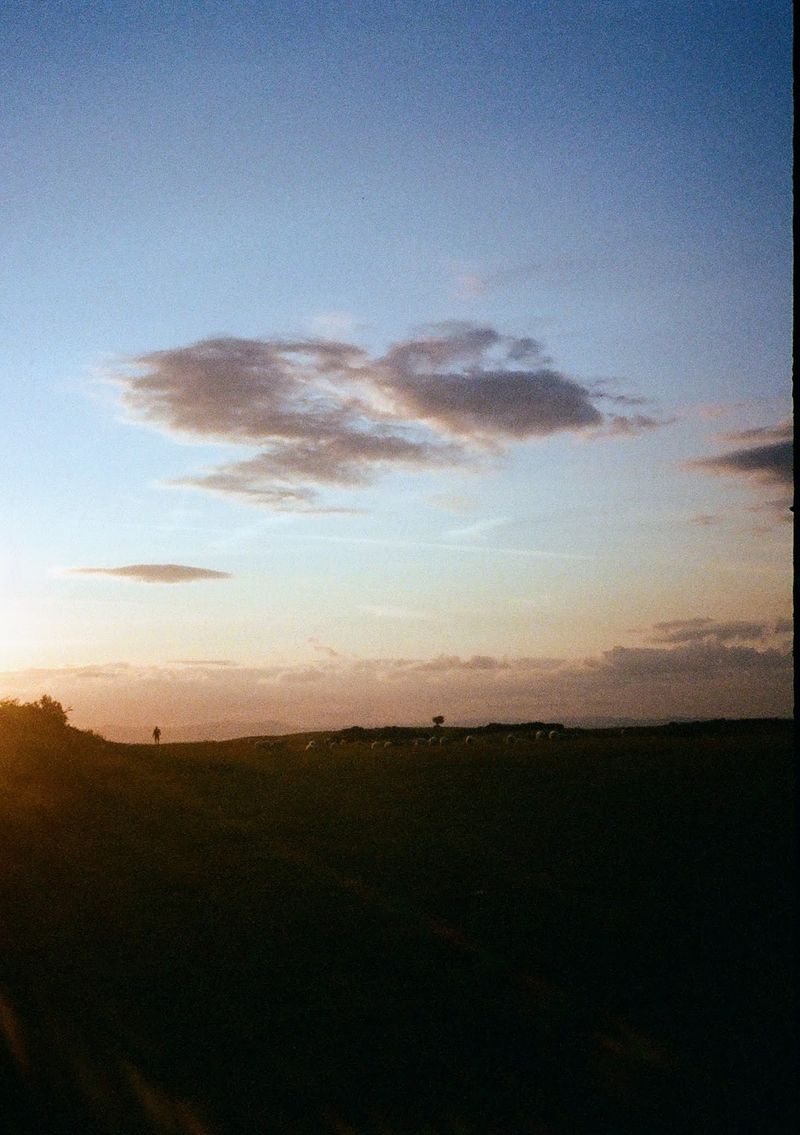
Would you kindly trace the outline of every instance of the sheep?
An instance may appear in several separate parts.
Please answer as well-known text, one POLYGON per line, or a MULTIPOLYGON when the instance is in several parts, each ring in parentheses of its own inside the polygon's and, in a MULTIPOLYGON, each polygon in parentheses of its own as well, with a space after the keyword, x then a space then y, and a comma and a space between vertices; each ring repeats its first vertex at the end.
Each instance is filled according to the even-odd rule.
POLYGON ((383 748, 387 748, 392 747, 392 742, 389 740, 387 740, 383 742, 383 748))
POLYGON ((560 735, 559 731, 555 730, 551 730, 548 734, 548 739, 552 741, 558 739, 560 735))
POLYGON ((317 748, 317 744, 315 740, 309 740, 305 747, 305 751, 309 751, 317 748))
POLYGON ((275 746, 276 742, 271 739, 261 739, 253 742, 254 747, 258 749, 271 749, 275 746))
POLYGON ((535 741, 542 741, 545 737, 545 731, 540 729, 536 731, 535 736, 535 741))
POLYGON ((374 750, 378 748, 380 744, 380 742, 376 740, 375 740, 371 742, 370 747, 371 750, 374 750))
POLYGON ((474 744, 474 737, 471 735, 467 735, 464 739, 464 745, 470 745, 474 744))
POLYGON ((430 736, 428 739, 428 744, 431 745, 435 744, 437 742, 437 738, 434 736, 430 736))
POLYGON ((509 745, 513 745, 517 743, 517 738, 512 732, 506 736, 505 740, 505 744, 509 745))

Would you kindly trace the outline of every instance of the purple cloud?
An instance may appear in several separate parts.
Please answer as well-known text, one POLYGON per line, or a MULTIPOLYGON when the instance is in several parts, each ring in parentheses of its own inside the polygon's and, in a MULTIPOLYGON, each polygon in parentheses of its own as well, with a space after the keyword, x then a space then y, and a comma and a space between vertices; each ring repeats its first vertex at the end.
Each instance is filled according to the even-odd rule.
POLYGON ((661 424, 643 415, 606 417, 593 402, 603 396, 554 368, 535 339, 502 335, 493 328, 464 323, 444 323, 394 345, 382 356, 372 356, 354 344, 317 338, 252 340, 220 338, 136 356, 116 379, 122 390, 122 402, 134 419, 200 443, 233 443, 254 451, 249 457, 220 465, 173 483, 219 493, 277 511, 351 511, 320 504, 321 490, 365 488, 387 471, 484 466, 489 455, 500 456, 513 444, 565 431, 592 436, 605 429, 612 434, 636 433, 661 424))
MULTIPOLYGON (((699 619, 656 623, 672 641, 633 648, 618 645, 585 660, 487 655, 445 655, 433 658, 348 658, 323 648, 315 661, 289 666, 252 667, 206 663, 142 667, 118 665, 0 673, 3 692, 29 700, 46 691, 74 707, 73 721, 81 727, 100 727, 107 722, 117 722, 112 736, 146 736, 144 725, 160 719, 164 727, 208 721, 243 722, 239 735, 254 732, 254 720, 284 721, 283 732, 361 724, 428 724, 433 713, 443 711, 451 722, 548 720, 583 721, 602 715, 644 717, 791 716, 793 703, 793 658, 789 648, 719 641, 734 625, 699 619), (171 722, 163 720, 165 696, 170 706, 171 722), (690 638, 696 630, 710 633, 706 639, 690 638)), ((785 634, 789 619, 776 624, 754 624, 785 634)))
POLYGON ((175 564, 136 564, 117 567, 79 567, 67 569, 67 574, 96 575, 135 580, 148 583, 165 583, 170 584, 200 580, 231 578, 230 573, 208 569, 175 564))
POLYGON ((655 623, 650 636, 653 642, 661 643, 680 644, 695 642, 714 642, 719 643, 735 641, 744 642, 761 641, 781 632, 780 625, 762 622, 739 620, 720 622, 707 618, 697 618, 688 620, 675 620, 655 623))
POLYGON ((793 479, 793 442, 786 441, 728 452, 717 457, 698 460, 692 463, 692 467, 712 473, 730 474, 765 484, 791 484, 793 479))
POLYGON ((761 441, 762 443, 732 450, 714 457, 698 459, 689 463, 688 467, 709 473, 736 476, 759 484, 788 486, 793 484, 793 430, 791 422, 781 422, 774 426, 749 429, 723 435, 722 440, 729 442, 748 442, 761 441))

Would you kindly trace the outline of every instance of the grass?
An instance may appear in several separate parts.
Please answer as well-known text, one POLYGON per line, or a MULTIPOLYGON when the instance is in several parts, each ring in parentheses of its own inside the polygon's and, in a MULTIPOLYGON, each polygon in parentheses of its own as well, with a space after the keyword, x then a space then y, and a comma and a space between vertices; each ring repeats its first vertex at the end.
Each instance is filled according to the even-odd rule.
POLYGON ((367 744, 304 752, 306 736, 288 737, 272 752, 244 742, 150 746, 105 745, 71 731, 0 739, 0 1083, 10 1135, 110 1132, 236 1135, 252 1132, 329 1132, 384 1135, 496 1133, 773 1132, 793 1129, 793 773, 789 724, 765 723, 735 730, 585 734, 550 745, 506 746, 487 737, 468 749, 454 741, 435 752, 403 746, 372 752, 367 744))

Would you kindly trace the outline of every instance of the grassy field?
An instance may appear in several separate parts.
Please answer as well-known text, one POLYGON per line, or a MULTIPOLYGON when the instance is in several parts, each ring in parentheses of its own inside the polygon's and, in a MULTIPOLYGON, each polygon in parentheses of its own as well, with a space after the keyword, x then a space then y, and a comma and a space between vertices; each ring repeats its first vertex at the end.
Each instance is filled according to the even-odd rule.
POLYGON ((305 751, 305 736, 287 737, 273 750, 257 750, 249 741, 155 746, 107 745, 73 731, 0 736, 0 1125, 12 1135, 112 1132, 195 1135, 296 1132, 371 1135, 470 1135, 484 1133, 780 1132, 794 1127, 793 1058, 794 775, 790 724, 766 723, 680 736, 657 731, 583 734, 551 743, 505 745, 489 736, 465 747, 453 734, 443 747, 371 749, 366 743, 305 751))

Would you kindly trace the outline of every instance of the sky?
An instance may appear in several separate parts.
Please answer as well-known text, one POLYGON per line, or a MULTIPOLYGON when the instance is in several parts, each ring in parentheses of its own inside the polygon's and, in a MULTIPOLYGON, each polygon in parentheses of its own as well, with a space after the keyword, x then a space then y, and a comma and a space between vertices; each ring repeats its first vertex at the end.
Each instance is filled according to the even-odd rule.
POLYGON ((0 557, 0 698, 54 696, 70 707, 72 724, 127 741, 194 728, 284 732, 355 725, 544 720, 785 715, 792 714, 791 6, 775 0, 476 3, 50 2, 6 5, 0 18, 3 159, 0 372, 3 485, 0 557))

